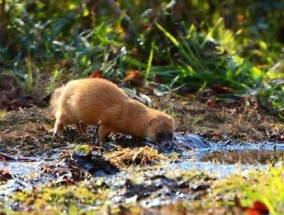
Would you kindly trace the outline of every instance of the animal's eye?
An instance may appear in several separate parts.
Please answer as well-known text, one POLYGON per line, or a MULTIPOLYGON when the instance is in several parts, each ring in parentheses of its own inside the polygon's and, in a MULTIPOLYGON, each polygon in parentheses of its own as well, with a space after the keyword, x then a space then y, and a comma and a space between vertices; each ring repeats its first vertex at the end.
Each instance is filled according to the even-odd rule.
POLYGON ((169 133, 168 136, 171 140, 173 138, 173 134, 171 133, 169 133))

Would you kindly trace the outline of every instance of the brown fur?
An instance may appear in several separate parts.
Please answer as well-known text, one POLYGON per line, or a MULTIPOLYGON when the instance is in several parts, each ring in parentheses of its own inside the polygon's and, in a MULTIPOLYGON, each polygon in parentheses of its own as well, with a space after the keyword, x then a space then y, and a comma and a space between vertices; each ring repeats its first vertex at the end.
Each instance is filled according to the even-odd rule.
POLYGON ((61 95, 64 88, 64 86, 61 87, 56 89, 55 90, 52 95, 51 97, 50 104, 53 117, 54 115, 55 117, 56 111, 58 108, 58 103, 60 95, 61 95))
POLYGON ((104 142, 106 137, 112 132, 117 132, 125 134, 128 134, 139 137, 147 137, 156 142, 160 142, 165 139, 172 140, 172 138, 174 127, 173 119, 165 113, 160 111, 149 108, 143 104, 129 97, 119 88, 111 82, 103 79, 82 79, 71 81, 62 88, 57 89, 51 99, 51 106, 55 112, 56 121, 54 131, 57 134, 62 134, 65 125, 70 125, 75 124, 79 133, 85 132, 87 125, 96 125, 100 122, 98 134, 100 142, 104 142))

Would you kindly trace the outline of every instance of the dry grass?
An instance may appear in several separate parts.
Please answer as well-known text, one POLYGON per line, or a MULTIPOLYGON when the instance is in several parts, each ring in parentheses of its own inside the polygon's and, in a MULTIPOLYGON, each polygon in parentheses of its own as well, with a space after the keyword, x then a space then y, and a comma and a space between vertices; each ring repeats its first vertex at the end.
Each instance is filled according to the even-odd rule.
POLYGON ((125 168, 133 164, 138 165, 145 166, 143 165, 152 164, 164 160, 169 159, 163 155, 159 153, 157 149, 147 146, 142 146, 144 147, 134 148, 126 148, 118 147, 115 151, 109 152, 104 155, 107 161, 108 160, 115 166, 119 168, 125 168))

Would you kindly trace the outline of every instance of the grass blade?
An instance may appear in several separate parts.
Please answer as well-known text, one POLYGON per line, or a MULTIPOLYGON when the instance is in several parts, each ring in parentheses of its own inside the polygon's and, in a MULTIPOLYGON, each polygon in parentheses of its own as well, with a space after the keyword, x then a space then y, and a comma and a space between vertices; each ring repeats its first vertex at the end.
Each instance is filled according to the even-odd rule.
POLYGON ((147 79, 149 75, 152 64, 154 50, 155 44, 155 40, 154 40, 151 45, 151 48, 148 61, 146 72, 145 77, 147 79))

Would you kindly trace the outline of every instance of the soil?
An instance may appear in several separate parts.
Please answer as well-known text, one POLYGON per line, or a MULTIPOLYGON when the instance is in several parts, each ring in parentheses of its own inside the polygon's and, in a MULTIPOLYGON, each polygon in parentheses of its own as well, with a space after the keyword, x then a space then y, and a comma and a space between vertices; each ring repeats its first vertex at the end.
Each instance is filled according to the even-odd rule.
MULTIPOLYGON (((71 126, 64 131, 64 138, 54 136, 50 130, 53 128, 54 120, 48 107, 42 108, 33 105, 28 108, 17 107, 16 110, 0 110, 0 149, 2 161, 1 173, 2 189, 6 190, 10 186, 18 188, 9 194, 5 193, 4 198, 20 190, 25 191, 27 187, 18 187, 16 178, 25 181, 32 186, 47 185, 51 182, 61 189, 63 185, 72 186, 87 180, 87 186, 92 186, 95 191, 105 189, 112 194, 105 198, 111 198, 112 209, 105 209, 114 212, 117 208, 120 214, 133 214, 137 207, 147 214, 179 214, 183 211, 201 213, 204 211, 199 208, 196 212, 188 206, 184 206, 181 200, 188 200, 192 204, 202 204, 201 199, 208 194, 216 179, 216 175, 203 175, 203 173, 185 174, 177 166, 170 166, 183 159, 197 159, 192 156, 183 157, 181 151, 192 151, 192 148, 176 150, 172 153, 164 151, 142 140, 131 139, 130 137, 121 138, 111 137, 104 146, 95 146, 95 128, 89 128, 89 135, 83 137, 78 135, 75 128, 71 126), (104 180, 99 186, 92 182, 93 178, 104 180), (132 207, 127 207, 127 203, 132 203, 132 207), (9 185, 8 181, 13 181, 13 185, 9 185), (17 170, 25 167, 26 171, 17 170)), ((270 115, 260 108, 256 100, 252 97, 229 96, 221 99, 213 95, 197 95, 186 94, 182 96, 178 95, 168 94, 162 97, 155 96, 151 90, 144 90, 145 94, 152 98, 152 106, 165 111, 175 119, 177 137, 190 134, 198 135, 196 141, 197 145, 205 148, 208 142, 219 144, 231 144, 243 142, 250 143, 263 143, 270 142, 280 144, 284 141, 282 120, 278 117, 270 115)), ((239 154, 232 152, 229 156, 219 151, 204 156, 200 161, 211 161, 227 156, 227 162, 231 164, 238 162, 239 154)), ((21 203, 17 200, 8 203, 14 211, 21 211, 27 208, 26 203, 21 203), (14 202, 18 202, 16 207, 14 202)), ((276 157, 264 153, 264 159, 270 161, 276 157)), ((34 194, 27 194, 35 203, 38 196, 34 194)), ((228 211, 227 207, 214 210, 218 212, 228 211)), ((79 202, 86 208, 88 203, 79 202)), ((248 163, 253 165, 253 159, 249 159, 248 163)), ((196 165, 193 169, 199 170, 200 166, 196 165)), ((95 203, 96 208, 103 203, 95 203)), ((178 137, 174 143, 178 146, 178 137)), ((224 162, 224 158, 216 163, 224 162)), ((29 206, 30 210, 34 210, 33 206, 29 206)), ((231 208, 231 212, 239 209, 231 208)))

